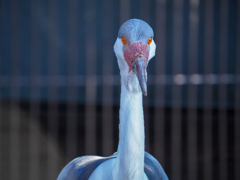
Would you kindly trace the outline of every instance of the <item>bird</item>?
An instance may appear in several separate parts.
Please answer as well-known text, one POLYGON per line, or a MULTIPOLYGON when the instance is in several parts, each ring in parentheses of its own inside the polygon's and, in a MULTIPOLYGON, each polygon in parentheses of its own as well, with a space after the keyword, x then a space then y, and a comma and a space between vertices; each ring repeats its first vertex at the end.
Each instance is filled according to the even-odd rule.
POLYGON ((153 156, 145 151, 145 140, 144 123, 143 102, 142 104, 143 95, 147 97, 147 67, 150 60, 155 56, 156 46, 153 38, 154 36, 153 29, 145 21, 138 19, 129 19, 121 25, 116 41, 113 48, 115 53, 120 71, 121 81, 121 87, 120 104, 119 117, 120 121, 119 126, 119 140, 117 152, 108 157, 103 157, 90 155, 79 157, 71 161, 63 168, 58 177, 57 180, 138 180, 168 180, 168 177, 161 165, 153 156))

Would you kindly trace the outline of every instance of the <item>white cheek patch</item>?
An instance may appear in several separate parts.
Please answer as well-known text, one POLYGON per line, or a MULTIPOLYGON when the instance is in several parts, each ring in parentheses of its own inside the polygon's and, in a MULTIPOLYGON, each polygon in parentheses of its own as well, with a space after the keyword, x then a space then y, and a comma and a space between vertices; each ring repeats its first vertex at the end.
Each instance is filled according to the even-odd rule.
POLYGON ((117 38, 117 39, 114 45, 114 51, 116 55, 118 60, 118 64, 121 72, 123 72, 127 69, 128 71, 128 66, 124 58, 123 50, 123 46, 122 42, 120 38, 117 38))
POLYGON ((150 59, 153 58, 155 56, 156 46, 155 42, 154 41, 153 39, 151 45, 150 43, 149 57, 148 61, 152 60, 150 59))
POLYGON ((129 73, 129 68, 127 63, 124 58, 123 50, 123 46, 122 42, 120 38, 117 38, 117 39, 114 45, 114 51, 117 57, 119 67, 122 80, 122 81, 125 85, 126 88, 131 92, 133 91, 133 87, 131 83, 132 79, 131 74, 132 72, 129 73))
POLYGON ((123 45, 120 38, 117 38, 115 43, 114 46, 114 51, 116 55, 118 58, 121 57, 123 58, 124 57, 123 52, 123 45))

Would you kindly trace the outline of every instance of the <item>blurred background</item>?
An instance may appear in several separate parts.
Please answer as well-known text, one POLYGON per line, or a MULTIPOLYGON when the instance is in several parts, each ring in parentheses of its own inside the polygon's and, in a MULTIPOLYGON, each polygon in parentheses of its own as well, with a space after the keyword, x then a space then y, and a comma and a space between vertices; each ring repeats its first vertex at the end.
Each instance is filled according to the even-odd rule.
POLYGON ((113 51, 113 47, 121 24, 131 18, 139 18, 149 23, 155 33, 154 39, 157 45, 156 55, 148 65, 148 96, 143 98, 144 102, 146 141, 146 150, 157 158, 164 168, 170 179, 177 180, 209 180, 213 179, 226 180, 240 180, 240 0, 81 0, 0 0, 0 180, 49 180, 56 179, 62 168, 71 160, 76 157, 91 154, 108 156, 117 151, 120 95, 120 76, 116 58, 113 51))

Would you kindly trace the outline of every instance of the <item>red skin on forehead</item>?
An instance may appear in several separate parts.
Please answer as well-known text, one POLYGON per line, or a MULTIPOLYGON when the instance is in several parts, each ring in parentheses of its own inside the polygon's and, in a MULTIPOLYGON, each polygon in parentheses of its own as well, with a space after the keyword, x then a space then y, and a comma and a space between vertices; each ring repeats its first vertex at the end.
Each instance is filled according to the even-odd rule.
POLYGON ((147 45, 142 42, 137 42, 135 43, 130 46, 125 50, 124 51, 124 56, 125 60, 127 63, 129 67, 129 73, 131 70, 132 59, 134 61, 136 57, 140 56, 138 55, 143 55, 145 57, 146 65, 148 64, 149 51, 147 45))

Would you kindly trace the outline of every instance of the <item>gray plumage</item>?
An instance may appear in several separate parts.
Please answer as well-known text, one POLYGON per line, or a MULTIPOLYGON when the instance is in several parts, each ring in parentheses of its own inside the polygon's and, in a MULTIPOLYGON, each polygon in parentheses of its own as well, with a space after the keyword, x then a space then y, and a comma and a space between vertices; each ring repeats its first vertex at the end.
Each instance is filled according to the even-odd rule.
POLYGON ((134 42, 142 41, 147 43, 147 42, 149 38, 154 36, 154 34, 152 28, 145 22, 139 19, 131 19, 122 24, 122 25, 119 30, 118 35, 118 36, 120 39, 123 35, 130 43, 131 44, 134 42))
MULTIPOLYGON (((58 178, 58 180, 88 180, 91 175, 96 168, 102 163, 113 158, 117 158, 117 153, 116 153, 111 156, 107 157, 91 156, 85 156, 77 158, 72 161, 66 166, 64 168, 60 174, 58 178)), ((145 152, 144 163, 144 171, 146 174, 149 180, 168 180, 168 178, 159 162, 151 155, 149 153, 145 152)))

